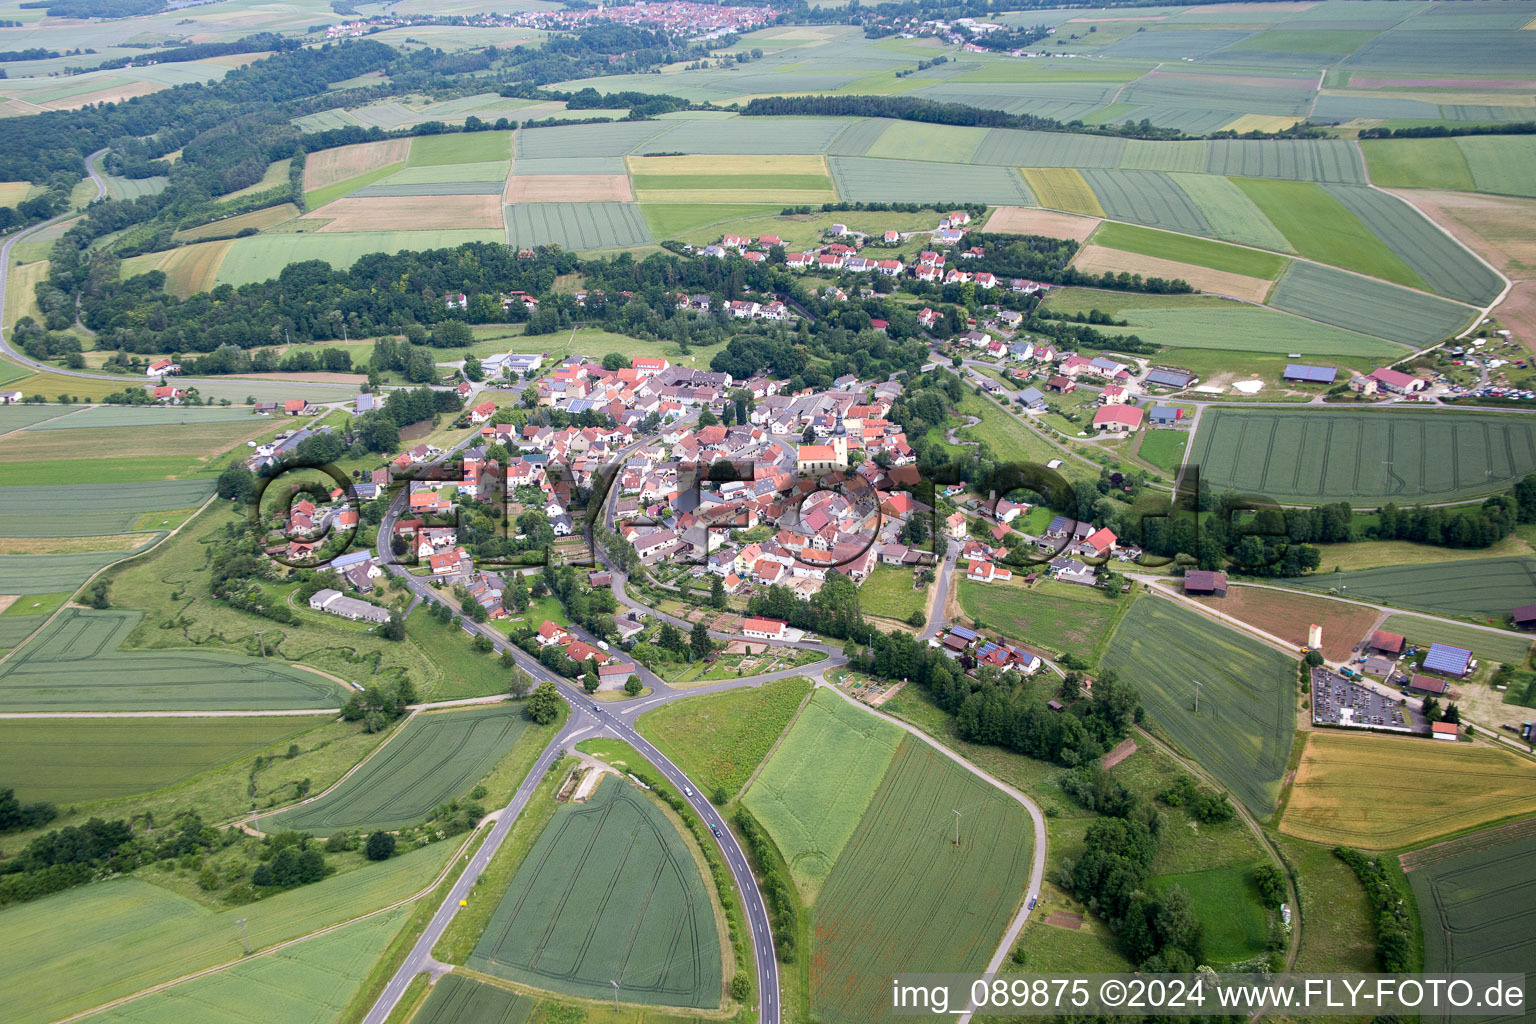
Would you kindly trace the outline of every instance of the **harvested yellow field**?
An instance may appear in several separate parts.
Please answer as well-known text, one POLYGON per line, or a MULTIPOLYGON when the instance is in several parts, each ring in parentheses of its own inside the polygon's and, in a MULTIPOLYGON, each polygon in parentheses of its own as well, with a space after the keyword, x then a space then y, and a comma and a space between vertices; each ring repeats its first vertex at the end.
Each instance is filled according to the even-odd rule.
POLYGON ((13 207, 26 199, 31 188, 31 183, 27 181, 7 181, 0 183, 0 206, 13 207))
POLYGON ((808 205, 836 202, 840 199, 835 190, 754 189, 703 189, 699 190, 636 190, 636 200, 642 203, 673 204, 763 204, 808 205))
POLYGON ((411 139, 405 138, 343 146, 307 154, 304 170, 304 190, 308 192, 398 163, 403 163, 409 155, 411 139))
POLYGON ((153 539, 152 535, 133 537, 116 534, 107 536, 51 538, 20 538, 0 537, 0 555, 36 555, 128 551, 138 550, 153 539))
POLYGON ((4 98, 0 103, 0 117, 23 116, 44 112, 45 108, 28 101, 12 98, 4 98))
POLYGON ((237 68, 256 61, 264 59, 272 55, 273 51, 263 51, 259 52, 230 54, 212 57, 196 62, 211 65, 237 68))
POLYGON ((3 315, 4 325, 7 329, 23 316, 30 316, 41 322, 42 315, 36 301, 35 290, 36 285, 47 278, 51 261, 41 260, 11 268, 6 294, 3 315))
POLYGON ((1043 209, 1012 206, 1001 206, 994 209, 984 228, 988 232, 1026 234, 1085 241, 1101 221, 1099 219, 1043 209))
POLYGON ((1040 206, 1093 217, 1104 217, 1104 211, 1091 188, 1078 170, 1071 168, 1022 168, 1021 173, 1040 206))
POLYGON ((1463 829, 1536 810, 1536 767, 1514 754, 1493 747, 1396 736, 1320 731, 1309 734, 1280 826, 1282 833, 1325 844, 1342 844, 1373 851, 1393 849, 1463 829))
POLYGON ((825 158, 819 155, 750 155, 696 155, 647 157, 634 155, 625 159, 631 173, 638 175, 702 175, 829 174, 825 158))
POLYGON ((98 103, 116 102, 160 91, 169 88, 169 84, 140 81, 71 96, 39 104, 44 108, 51 110, 71 110, 98 103))
POLYGON ((213 288, 220 268, 234 241, 229 239, 218 241, 204 242, 178 248, 165 253, 160 267, 167 275, 165 290, 182 298, 213 288))
POLYGON ((1225 125, 1223 130, 1227 130, 1243 133, 1251 131, 1272 132, 1284 131, 1302 119, 1294 116, 1275 115, 1245 114, 1225 125))
POLYGON ((231 235, 248 228, 264 230, 286 222, 299 215, 298 209, 289 202, 220 220, 176 233, 173 237, 177 241, 194 241, 206 238, 231 235))
POLYGON ((510 175, 501 200, 505 204, 528 203, 590 202, 631 202, 635 200, 628 176, 623 174, 554 174, 550 175, 510 175))
POLYGON ((1182 279, 1200 291, 1261 304, 1273 283, 1268 280, 1090 244, 1082 247, 1071 265, 1082 272, 1101 274, 1105 272, 1139 274, 1146 278, 1182 279))
POLYGON ((416 230, 503 228, 500 197, 480 195, 446 196, 345 197, 331 202, 304 216, 301 220, 329 220, 316 230, 326 233, 391 230, 401 231, 416 230))

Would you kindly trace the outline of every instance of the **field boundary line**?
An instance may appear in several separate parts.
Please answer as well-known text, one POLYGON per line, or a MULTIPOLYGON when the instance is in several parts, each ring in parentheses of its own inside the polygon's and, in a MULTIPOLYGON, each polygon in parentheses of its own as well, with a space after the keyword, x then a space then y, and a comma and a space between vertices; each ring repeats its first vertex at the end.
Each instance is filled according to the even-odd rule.
POLYGON ((227 969, 238 964, 254 960, 305 941, 399 908, 429 895, 439 886, 476 838, 481 829, 491 822, 487 819, 482 819, 449 858, 433 880, 422 890, 388 905, 346 920, 336 922, 312 932, 286 940, 244 956, 166 981, 64 1018, 57 1019, 50 1024, 68 1024, 117 1007, 136 1000, 227 969))
POLYGON ((816 689, 815 677, 807 675, 812 685, 772 745, 753 771, 739 789, 735 798, 739 804, 741 798, 755 782, 764 767, 777 751, 790 731, 801 716, 813 697, 816 689))
MULTIPOLYGON (((1021 896, 1014 917, 996 948, 983 973, 996 973, 1008 952, 1012 948, 1031 913, 1030 898, 1038 896, 1042 884, 1048 838, 1044 817, 1038 805, 1021 791, 997 779, 958 753, 916 727, 889 714, 863 704, 826 680, 819 672, 815 677, 818 686, 826 687, 849 704, 899 727, 904 732, 925 743, 956 764, 1014 799, 1024 807, 1031 817, 1035 833, 1029 884, 1025 894, 1021 896)), ((969 1002, 964 1011, 955 1016, 955 1024, 970 1024, 974 1009, 969 1002)))
MULTIPOLYGON (((149 544, 99 568, 73 589, 77 594, 104 572, 114 567, 158 549, 164 542, 168 541, 210 507, 218 496, 215 490, 196 511, 171 530, 165 533, 159 540, 149 544)), ((72 601, 66 600, 35 629, 7 652, 0 656, 0 665, 4 663, 33 640, 61 614, 70 607, 72 601)))
POLYGON ((1297 647, 1265 631, 1198 602, 1190 601, 1167 586, 1167 581, 1160 577, 1152 578, 1129 573, 1134 580, 1138 578, 1148 589, 1150 595, 1164 598, 1179 606, 1193 610, 1218 624, 1248 635, 1295 659, 1297 647))

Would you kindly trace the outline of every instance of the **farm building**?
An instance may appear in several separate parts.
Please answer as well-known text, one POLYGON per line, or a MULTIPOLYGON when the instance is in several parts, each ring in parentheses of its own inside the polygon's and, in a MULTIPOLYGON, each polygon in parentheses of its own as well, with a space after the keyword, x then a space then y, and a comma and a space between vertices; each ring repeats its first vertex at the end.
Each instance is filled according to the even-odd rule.
POLYGON ((1447 681, 1420 674, 1414 674, 1408 686, 1409 691, 1423 695, 1439 696, 1449 692, 1450 686, 1447 681))
POLYGON ((1149 372, 1144 380, 1144 384, 1182 389, 1188 387, 1199 379, 1196 375, 1188 371, 1170 368, 1156 368, 1149 372))
POLYGON ((1094 416, 1092 423, 1095 430, 1123 433, 1134 432, 1141 427, 1144 414, 1143 409, 1133 406, 1101 406, 1094 416))
POLYGON ((1527 605, 1514 608, 1512 612, 1512 620, 1515 628, 1525 630, 1536 630, 1536 605, 1527 605))
POLYGON ((1402 653, 1406 639, 1401 635, 1379 630, 1372 633, 1367 645, 1368 649, 1394 655, 1402 653))
POLYGON ((1047 382, 1046 386, 1048 390, 1058 391, 1063 394, 1067 394, 1076 389, 1077 386, 1075 382, 1065 375, 1058 374, 1050 378, 1047 382))
POLYGON ((1404 394, 1422 390, 1426 382, 1420 378, 1399 371, 1386 368, 1382 368, 1374 371, 1369 375, 1369 379, 1376 381, 1380 388, 1393 393, 1404 394))
POLYGON ((1318 384, 1334 384, 1338 372, 1336 368, 1300 364, 1288 364, 1283 373, 1283 379, 1294 382, 1318 384))
POLYGON ((1155 406, 1149 409, 1150 425, 1156 427, 1167 427, 1175 425, 1182 417, 1182 409, 1175 407, 1155 406))
POLYGON ((1226 596, 1227 590, 1227 578, 1225 573, 1210 571, 1192 570, 1185 573, 1184 581, 1184 593, 1189 594, 1207 594, 1217 596, 1226 596))
POLYGON ((1472 665, 1472 651, 1440 643, 1432 643, 1423 665, 1426 671, 1431 671, 1446 675, 1461 677, 1467 675, 1472 665))
POLYGON ((1458 739, 1459 729, 1456 724, 1445 722, 1436 722, 1431 725, 1433 739, 1454 742, 1458 739))
POLYGON ((333 589, 322 589, 314 594, 308 601, 312 610, 323 611, 349 619, 381 623, 387 621, 391 614, 388 610, 358 599, 345 596, 333 589))

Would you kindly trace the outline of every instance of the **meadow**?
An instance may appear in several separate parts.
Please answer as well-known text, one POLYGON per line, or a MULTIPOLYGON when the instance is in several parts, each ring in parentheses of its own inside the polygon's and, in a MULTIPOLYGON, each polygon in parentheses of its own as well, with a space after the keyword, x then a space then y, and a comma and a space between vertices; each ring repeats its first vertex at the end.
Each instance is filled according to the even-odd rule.
POLYGON ((701 791, 711 795, 718 788, 733 798, 757 769, 811 691, 809 680, 797 677, 744 688, 672 702, 638 717, 635 728, 700 786, 701 791))
MULTIPOLYGON (((1536 951, 1536 838, 1528 822, 1478 833, 1406 855, 1404 865, 1423 925, 1425 970, 1440 972, 1526 972, 1536 951)), ((1455 1017, 1467 1023, 1508 1019, 1508 1015, 1455 1017)), ((1426 1020, 1450 1020, 1426 1015, 1426 1020)))
POLYGON ((500 665, 499 658, 491 653, 477 651, 470 646, 469 638, 458 626, 435 619, 425 607, 419 607, 406 618, 407 636, 440 669, 440 677, 432 687, 431 699, 440 700, 487 696, 506 693, 510 673, 500 665))
POLYGON ((1281 582, 1288 586, 1337 592, 1343 587, 1349 598, 1416 609, 1447 616, 1476 619, 1486 624, 1503 625, 1512 607, 1530 603, 1536 595, 1536 558, 1483 558, 1391 566, 1286 579, 1281 582))
POLYGON ((1381 629, 1403 635, 1409 642, 1422 647, 1438 642, 1471 650, 1478 659, 1498 662, 1520 668, 1526 667, 1531 653, 1531 637, 1527 634, 1497 632, 1407 615, 1392 615, 1382 624, 1381 629))
POLYGON ((537 1002, 526 996, 450 972, 437 981, 420 1010, 412 1020, 419 1024, 524 1024, 537 1002))
POLYGON ((420 822, 440 805, 462 797, 506 755, 522 737, 528 721, 520 705, 504 704, 491 707, 417 713, 377 752, 333 790, 312 801, 261 820, 262 831, 290 829, 324 836, 344 830, 394 830, 420 822))
POLYGON ((1211 486, 1264 495, 1282 502, 1322 503, 1343 500, 1365 507, 1388 502, 1453 501, 1504 490, 1536 468, 1536 427, 1522 418, 1442 410, 1437 412, 1328 409, 1239 409, 1223 407, 1208 410, 1190 447, 1189 462, 1200 464, 1204 478, 1211 486))
POLYGON ((1137 685, 1148 717, 1260 818, 1274 812, 1294 728, 1295 661, 1283 654, 1166 600, 1144 598, 1130 607, 1102 658, 1102 667, 1137 685), (1197 680, 1200 684, 1198 713, 1194 710, 1197 680))
POLYGON ((452 229, 430 230, 430 225, 421 225, 431 233, 409 230, 393 230, 292 234, 264 234, 224 243, 203 243, 174 250, 182 254, 208 246, 229 245, 227 252, 219 253, 213 281, 208 287, 218 284, 240 285, 269 279, 290 263, 313 259, 325 260, 338 270, 348 268, 360 257, 369 253, 456 246, 470 241, 504 241, 502 230, 452 229))
POLYGON ((902 740, 902 730, 850 704, 830 690, 818 689, 743 797, 743 803, 772 836, 807 902, 813 901, 855 831, 902 740), (830 764, 840 765, 838 772, 824 770, 830 764))
POLYGON ((921 740, 906 737, 826 882, 814 911, 815 950, 811 971, 812 1006, 817 1017, 833 1024, 856 1024, 885 1018, 889 1011, 889 977, 904 971, 958 972, 983 969, 1028 885, 1032 849, 1030 821, 1022 805, 921 740), (959 813, 960 845, 953 842, 957 809, 959 813))
POLYGON ((930 593, 929 589, 914 589, 912 569, 881 565, 860 585, 861 605, 866 614, 884 617, 905 622, 913 613, 925 611, 930 593))
MULTIPOLYGON (((1057 655, 1072 654, 1092 659, 1113 630, 1113 625, 1131 602, 1130 598, 1112 598, 1093 588, 1047 580, 1028 588, 1020 582, 982 584, 960 578, 957 584, 958 599, 963 610, 981 628, 997 630, 1010 640, 1031 645, 1057 655)), ((1016 579, 1023 570, 1015 570, 1016 579)))
POLYGON ((1196 908, 1203 926, 1204 961, 1214 965, 1246 961, 1264 952, 1268 933, 1269 915, 1259 900, 1250 865, 1240 864, 1183 873, 1156 876, 1150 880, 1150 888, 1161 893, 1176 885, 1186 892, 1196 908))
POLYGON ((1282 256, 1205 239, 1121 223, 1110 222, 1102 225, 1092 237, 1093 244, 1168 260, 1182 262, 1226 272, 1271 280, 1278 276, 1288 262, 1282 256))
POLYGON ((1425 288, 1424 281, 1331 192, 1314 182, 1242 178, 1235 182, 1271 223, 1275 225, 1301 256, 1416 288, 1425 288))
POLYGON ((1426 293, 1411 291, 1380 281, 1371 280, 1330 267, 1294 261, 1269 295, 1270 306, 1347 330, 1372 335, 1416 347, 1435 345, 1469 326, 1476 310, 1426 293))
POLYGON ((236 655, 192 650, 146 652, 120 649, 144 615, 133 611, 90 611, 73 608, 65 610, 31 643, 0 666, 0 707, 13 711, 148 710, 260 710, 340 706, 340 688, 329 679, 273 659, 244 658, 236 655))
MULTIPOLYGON (((72 483, 61 486, 0 486, 0 535, 11 537, 87 537, 129 533, 144 513, 196 508, 214 492, 213 480, 154 480, 129 483, 72 483)), ((90 479, 88 473, 76 479, 90 479)))
POLYGON ((275 716, 271 718, 0 720, 0 778, 24 800, 44 800, 61 804, 135 795, 179 783, 312 729, 317 719, 275 716))
POLYGON ((1427 739, 1333 731, 1310 732, 1280 824, 1282 832, 1309 841, 1350 846, 1373 851, 1394 849, 1536 810, 1536 768, 1515 753, 1489 746, 1438 742, 1427 739), (1410 799, 1405 799, 1402 783, 1408 773, 1416 780, 1410 799))
POLYGON ((720 943, 708 892, 685 841, 657 804, 621 777, 604 777, 588 802, 562 804, 521 865, 466 964, 472 969, 538 988, 594 999, 611 998, 616 980, 621 1001, 711 1008, 720 1005, 722 978, 720 943))
POLYGON ((1387 188, 1430 188, 1520 196, 1536 196, 1536 185, 1526 171, 1536 154, 1528 137, 1514 135, 1412 140, 1366 140, 1361 143, 1373 183, 1387 188))
POLYGON ((88 1024, 156 1024, 170 1019, 185 1024, 326 1024, 339 1018, 403 924, 409 911, 402 907, 303 941, 266 955, 234 964, 221 971, 183 983, 84 1018, 88 1024))
POLYGON ((242 952, 239 918, 246 918, 251 948, 257 951, 413 896, 433 880, 457 845, 446 841, 242 906, 216 911, 136 876, 116 877, 0 911, 0 951, 9 967, 0 985, 9 1020, 19 1024, 43 1024, 202 968, 240 960, 242 952))
MULTIPOLYGON (((129 555, 131 550, 101 552, 89 551, 64 554, 30 555, 0 555, 0 594, 47 595, 67 591, 71 593, 98 570, 129 555)), ((133 540, 125 537, 124 548, 131 547, 133 540)))

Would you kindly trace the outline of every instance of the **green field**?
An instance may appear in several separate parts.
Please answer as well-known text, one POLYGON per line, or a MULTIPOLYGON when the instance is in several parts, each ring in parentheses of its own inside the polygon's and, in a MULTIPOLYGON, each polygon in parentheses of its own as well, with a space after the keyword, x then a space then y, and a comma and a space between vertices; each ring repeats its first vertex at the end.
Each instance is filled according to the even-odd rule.
POLYGON ((893 121, 863 155, 882 158, 943 161, 961 164, 968 163, 988 133, 988 129, 975 127, 960 127, 937 124, 927 124, 905 121, 893 121))
POLYGON ((1188 893, 1203 928, 1205 962, 1214 965, 1245 961, 1265 951, 1269 917, 1259 900, 1257 889, 1251 878, 1252 865, 1232 865, 1208 870, 1158 876, 1149 881, 1153 890, 1162 891, 1176 885, 1188 893))
POLYGON ((62 486, 0 486, 0 537, 79 537, 112 535, 132 531, 139 518, 147 512, 196 508, 214 492, 214 480, 193 479, 172 481, 154 480, 123 483, 72 483, 62 486))
POLYGON ((1030 818, 1019 803, 921 740, 906 737, 826 882, 814 911, 815 949, 811 967, 812 1004, 817 1018, 835 1024, 860 1024, 889 1017, 890 976, 907 971, 957 972, 982 970, 1026 891, 1033 847, 1030 818), (956 810, 960 811, 960 846, 953 844, 956 810))
POLYGON ((1290 657, 1166 600, 1144 599, 1137 602, 1122 621, 1102 660, 1103 668, 1136 685, 1149 717, 1260 818, 1273 814, 1295 727, 1295 662, 1290 657), (1195 680, 1201 683, 1198 715, 1194 712, 1195 680))
POLYGON ((271 954, 234 964, 220 972, 195 979, 83 1019, 90 1024, 156 1024, 173 1020, 180 1024, 329 1024, 339 1018, 410 913, 402 907, 286 947, 271 954))
POLYGON ((1205 219, 1215 237, 1229 241, 1287 253, 1295 250, 1275 226, 1266 219, 1255 204, 1228 178, 1212 174, 1173 172, 1168 177, 1182 189, 1205 219))
POLYGON ((1288 261, 1282 256, 1214 241, 1116 222, 1106 222, 1100 226, 1091 239, 1091 243, 1121 250, 1269 280, 1277 277, 1288 261))
POLYGON ((1204 478, 1214 488, 1230 488, 1287 502, 1323 503, 1344 500, 1366 507, 1387 502, 1452 501, 1503 490, 1536 468, 1536 426, 1523 418, 1442 410, 1437 412, 1328 409, 1246 409, 1221 407, 1208 410, 1190 447, 1190 461, 1201 465, 1204 478))
POLYGON ((15 788, 20 800, 43 800, 64 804, 143 793, 180 782, 313 728, 317 718, 274 717, 268 718, 148 719, 86 719, 0 720, 0 778, 5 786, 15 788))
POLYGON ((1173 471, 1183 464, 1188 442, 1192 435, 1187 430, 1171 429, 1149 429, 1142 432, 1139 446, 1136 453, 1142 460, 1167 471, 1173 471))
POLYGON ((1268 305, 1338 327, 1418 347, 1439 343, 1466 327, 1476 313, 1473 309, 1427 293, 1414 291, 1321 265, 1294 261, 1271 291, 1267 299, 1268 305))
MULTIPOLYGON (((957 584, 960 605, 973 621, 1000 632, 1012 641, 1028 644, 1058 655, 1071 653, 1090 658, 1100 651, 1116 620, 1130 602, 1130 598, 1112 599, 1095 588, 1048 580, 1027 588, 1022 582, 978 583, 960 578, 957 584)), ((1025 570, 1014 569, 1016 580, 1025 570)))
POLYGON ((1341 573, 1331 573, 1284 580, 1285 585, 1315 590, 1336 591, 1343 585, 1349 598, 1411 608, 1452 617, 1476 618, 1489 624, 1502 625, 1513 607, 1536 601, 1536 558, 1495 558, 1448 561, 1428 564, 1394 566, 1341 573))
POLYGON ((467 795, 468 791, 500 761, 524 734, 528 720, 520 705, 504 704, 487 707, 422 713, 416 715, 388 742, 337 787, 320 798, 260 821, 263 832, 290 829, 324 835, 351 829, 399 829, 422 821, 439 805, 467 795))
POLYGON ((471 133, 456 133, 413 137, 407 167, 435 166, 509 160, 512 156, 514 132, 488 131, 471 133))
MULTIPOLYGON (((641 204, 642 215, 652 236, 658 239, 683 239, 685 235, 713 225, 742 220, 776 217, 782 207, 754 204, 641 204)), ((710 234, 724 234, 724 230, 710 234)))
POLYGON ((445 842, 343 873, 239 907, 217 911, 137 877, 116 877, 0 911, 0 956, 9 967, 0 981, 0 994, 9 1024, 43 1024, 205 967, 239 960, 242 952, 238 918, 245 918, 252 950, 259 950, 415 895, 435 877, 457 845, 445 842))
POLYGON ((43 595, 75 590, 98 570, 127 556, 130 550, 110 552, 83 552, 64 554, 34 555, 0 555, 0 594, 43 595))
POLYGON ((810 682, 801 676, 751 687, 674 701, 638 717, 635 727, 709 795, 718 787, 734 798, 766 756, 809 693, 810 682))
POLYGON ((638 205, 630 203, 538 203, 506 206, 504 210, 508 243, 518 248, 544 244, 557 244, 572 251, 632 247, 654 242, 638 205))
POLYGON ((657 804, 621 777, 604 778, 588 802, 562 804, 522 864, 467 962, 469 968, 537 988, 600 1000, 613 996, 612 981, 617 981, 622 1001, 702 1008, 720 1006, 722 978, 720 943, 708 893, 685 841, 657 804))
POLYGON ((509 674, 494 654, 474 650, 461 627, 436 619, 424 606, 411 613, 406 622, 408 639, 420 646, 425 654, 442 672, 441 680, 431 689, 432 700, 447 700, 507 693, 509 674))
MULTIPOLYGON (((45 424, 34 420, 28 430, 85 429, 187 425, 199 425, 232 421, 244 421, 259 424, 267 421, 256 418, 248 407, 136 406, 94 406, 71 411, 46 406, 42 407, 2 407, 7 411, 52 413, 45 424)), ((0 429, 8 429, 8 421, 0 417, 0 429)))
POLYGON ((140 612, 67 609, 39 636, 0 667, 0 706, 11 711, 141 710, 259 710, 340 706, 341 698, 337 683, 273 659, 246 658, 229 654, 193 650, 125 651, 120 647, 144 615, 140 612))
POLYGON ((895 619, 904 622, 915 612, 925 612, 930 589, 913 589, 913 573, 911 569, 880 564, 860 586, 861 606, 866 614, 895 619))
POLYGON ((1469 136, 1460 138, 1367 140, 1361 142, 1370 170, 1372 183, 1389 188, 1431 188, 1521 196, 1536 196, 1536 185, 1528 171, 1536 152, 1529 137, 1517 135, 1504 136, 1469 136))
MULTIPOLYGON (((1493 829, 1410 855, 1417 866, 1407 873, 1422 923, 1426 972, 1527 972, 1536 953, 1536 838, 1527 824, 1493 829)), ((1509 1015, 1445 1017, 1427 1014, 1424 1020, 1474 1022, 1519 1019, 1509 1015)))
POLYGON ((305 206, 310 210, 315 210, 327 204, 359 190, 383 182, 406 166, 402 163, 395 163, 304 193, 305 206))
POLYGON ((1248 178, 1236 180, 1237 184, 1289 241, 1301 256, 1416 288, 1425 288, 1424 280, 1325 188, 1313 182, 1248 178))
POLYGON ((524 1024, 536 1004, 535 1000, 504 989, 449 972, 436 982, 421 1009, 412 1020, 416 1024, 524 1024))
POLYGON ((707 190, 833 190, 833 183, 827 176, 815 174, 763 174, 678 174, 674 175, 654 174, 642 174, 631 177, 635 190, 659 190, 684 191, 707 190))
MULTIPOLYGON (((336 269, 347 269, 361 256, 371 253, 454 246, 473 241, 503 242, 503 233, 495 230, 436 229, 429 232, 394 230, 355 232, 290 234, 266 234, 235 240, 219 266, 216 284, 240 285, 275 278, 287 264, 318 259, 329 263, 336 269)), ((254 385, 238 384, 249 394, 254 385)), ((315 389, 305 388, 306 396, 312 396, 315 389)))
POLYGON ((832 690, 818 689, 742 800, 773 838, 790 868, 796 882, 809 901, 823 885, 864 814, 901 741, 902 730, 845 701, 832 690))
POLYGON ((1382 624, 1381 629, 1403 635, 1409 642, 1423 647, 1436 642, 1471 650, 1478 659, 1508 664, 1518 668, 1526 668, 1531 651, 1531 637, 1527 634, 1494 632, 1407 615, 1393 615, 1382 624))
POLYGON ((978 202, 1014 205, 1033 205, 1033 198, 1016 170, 1008 167, 856 157, 833 157, 828 160, 840 197, 850 202, 978 202))
POLYGON ((19 461, 0 461, 0 487, 46 485, 69 486, 88 481, 94 483, 134 483, 160 481, 190 475, 203 465, 197 457, 186 455, 108 458, 82 458, 41 462, 19 461))

